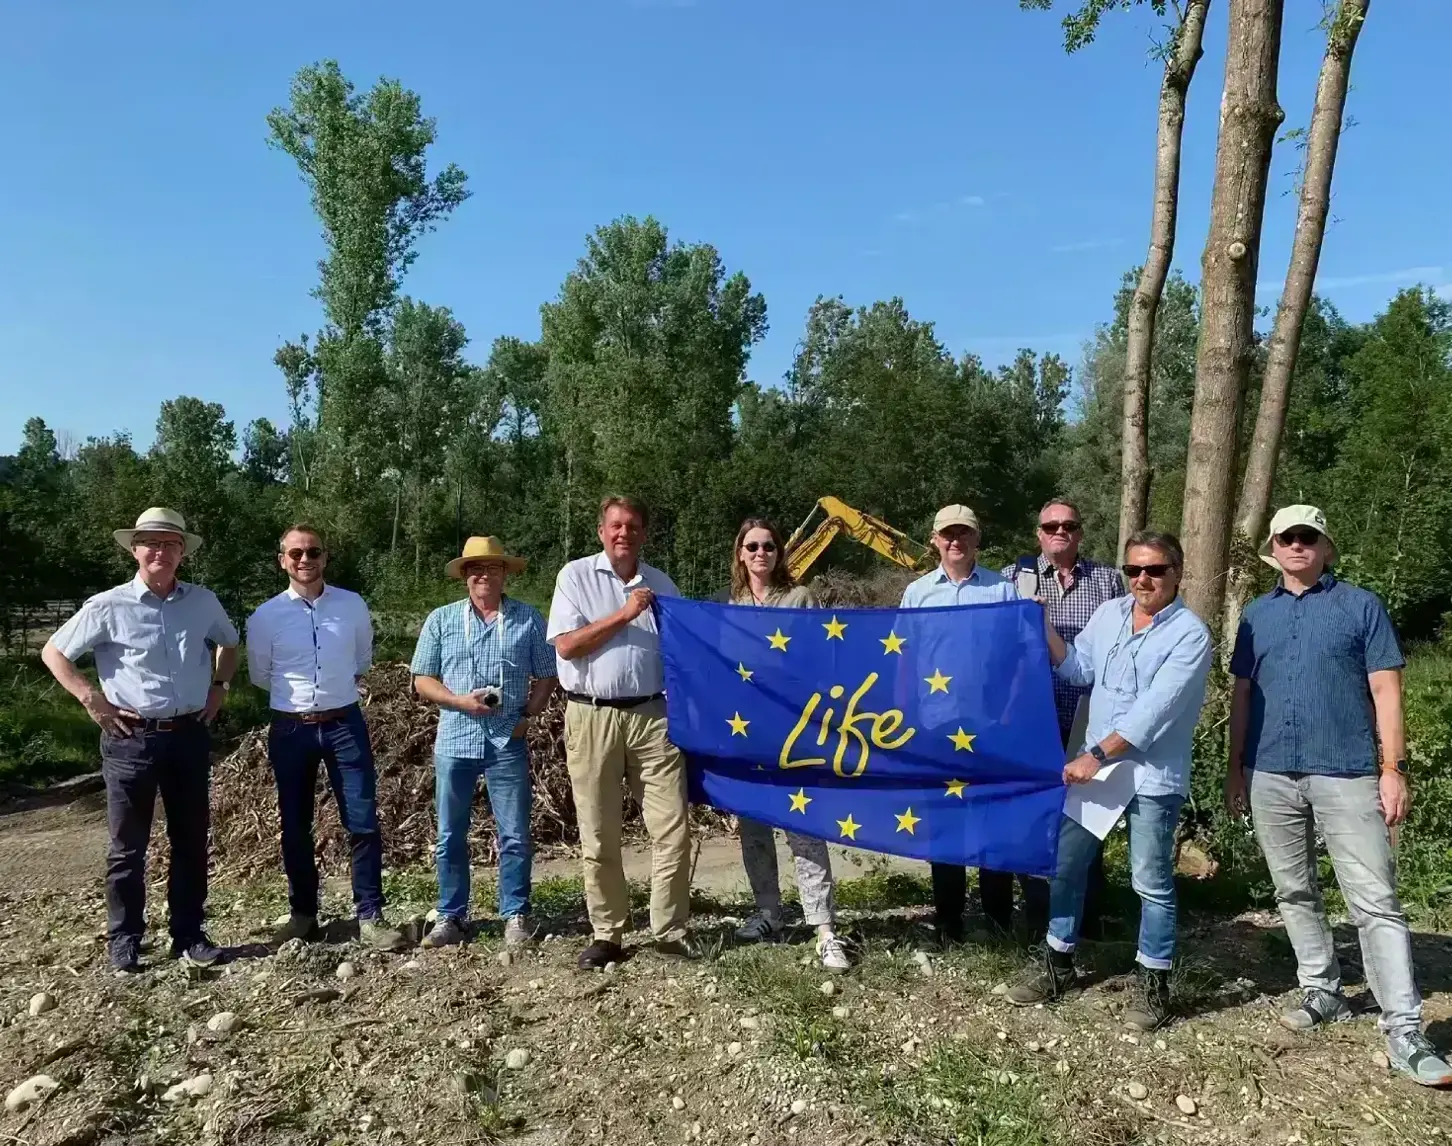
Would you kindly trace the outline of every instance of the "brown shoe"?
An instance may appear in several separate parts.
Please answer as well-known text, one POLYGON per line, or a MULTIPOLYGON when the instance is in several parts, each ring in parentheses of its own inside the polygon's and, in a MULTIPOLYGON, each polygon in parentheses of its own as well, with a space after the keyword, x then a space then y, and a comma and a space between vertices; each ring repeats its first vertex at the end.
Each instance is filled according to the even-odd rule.
POLYGON ((384 916, 380 915, 370 918, 359 920, 360 938, 364 943, 378 951, 397 953, 407 949, 410 943, 400 930, 390 925, 384 916))
POLYGON ((1012 1005, 1026 1007, 1058 1000, 1076 989, 1077 975, 1071 954, 1062 953, 1046 946, 1042 956, 1025 968, 1005 996, 1012 1005))
POLYGON ((608 964, 621 962, 624 957, 624 950, 620 945, 608 940, 594 939, 580 954, 577 964, 579 969, 588 971, 603 970, 608 964))
POLYGON ((1138 969, 1137 982, 1129 1004, 1122 1017, 1126 1027, 1143 1032, 1151 1032, 1165 1024, 1171 1016, 1170 1003, 1169 975, 1167 971, 1147 968, 1140 965, 1138 969))

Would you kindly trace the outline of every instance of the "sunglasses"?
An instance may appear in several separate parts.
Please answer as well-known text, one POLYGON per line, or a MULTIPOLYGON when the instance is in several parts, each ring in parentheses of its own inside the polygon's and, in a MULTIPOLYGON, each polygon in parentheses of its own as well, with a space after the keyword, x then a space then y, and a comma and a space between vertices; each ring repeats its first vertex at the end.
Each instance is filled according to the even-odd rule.
POLYGON ((1283 546, 1289 546, 1297 542, 1307 547, 1313 547, 1318 543, 1322 535, 1318 532, 1310 529, 1292 529, 1276 535, 1277 541, 1283 546))
POLYGON ((1051 521, 1040 523, 1038 527, 1041 531, 1049 535, 1054 535, 1061 533, 1072 535, 1081 529, 1082 523, 1078 521, 1051 521))
POLYGON ((1147 575, 1154 579, 1158 579, 1163 577, 1174 567, 1168 564, 1152 564, 1144 565, 1126 564, 1121 566, 1122 573, 1128 580, 1133 581, 1143 575, 1147 575))
POLYGON ((777 547, 775 543, 771 541, 759 542, 752 541, 744 543, 743 548, 750 553, 755 553, 759 551, 770 554, 777 551, 777 547))
POLYGON ((323 556, 324 550, 320 547, 309 547, 305 548, 293 548, 286 551, 286 556, 293 561, 298 561, 305 558, 309 560, 317 560, 323 556))

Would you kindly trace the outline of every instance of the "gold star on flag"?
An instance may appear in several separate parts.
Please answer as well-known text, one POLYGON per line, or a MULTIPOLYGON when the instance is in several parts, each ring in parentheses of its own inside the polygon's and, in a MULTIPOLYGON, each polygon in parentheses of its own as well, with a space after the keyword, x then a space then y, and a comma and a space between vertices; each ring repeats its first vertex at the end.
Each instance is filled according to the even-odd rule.
POLYGON ((855 822, 850 812, 848 816, 845 820, 836 821, 840 829, 842 837, 855 840, 855 833, 862 825, 855 822))
POLYGON ((924 678, 925 682, 930 686, 930 694, 939 692, 948 693, 948 685, 952 678, 948 676, 944 676, 936 667, 934 674, 928 678, 924 678))
POLYGON ((915 834, 915 825, 921 821, 921 817, 917 817, 913 813, 910 806, 903 814, 894 814, 898 822, 896 831, 900 832, 905 831, 911 835, 915 834))
POLYGON ((786 651, 788 643, 791 638, 783 634, 779 627, 774 634, 768 636, 767 639, 772 649, 779 651, 786 651))
POLYGON ((739 663, 736 671, 744 682, 750 682, 754 674, 753 671, 745 668, 744 664, 739 663))
POLYGON ((883 643, 885 647, 885 655, 890 654, 901 654, 902 648, 906 642, 904 638, 897 636, 894 632, 890 632, 888 637, 880 639, 880 643, 883 643))
POLYGON ((967 782, 956 780, 951 780, 946 783, 947 796, 955 796, 962 799, 967 782))
POLYGON ((823 626, 827 634, 827 639, 834 639, 843 640, 847 624, 839 622, 834 614, 830 622, 824 623, 823 626))
POLYGON ((747 732, 747 728, 750 722, 742 718, 738 711, 726 721, 730 726, 732 730, 732 735, 739 735, 746 738, 747 732))
POLYGON ((960 725, 956 732, 948 737, 955 744, 955 750, 960 750, 973 751, 973 742, 977 737, 972 734, 967 734, 960 725))
POLYGON ((791 806, 790 811, 806 814, 807 805, 812 802, 812 798, 807 796, 803 788, 796 793, 790 795, 791 806))

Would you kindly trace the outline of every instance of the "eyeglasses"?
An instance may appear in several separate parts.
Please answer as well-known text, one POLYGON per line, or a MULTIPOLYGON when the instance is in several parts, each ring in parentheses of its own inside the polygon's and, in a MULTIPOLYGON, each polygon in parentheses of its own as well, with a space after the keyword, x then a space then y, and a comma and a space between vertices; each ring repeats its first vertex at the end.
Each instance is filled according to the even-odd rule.
POLYGON ((317 560, 323 556, 324 550, 320 547, 309 547, 305 548, 293 548, 286 551, 286 556, 293 561, 298 561, 304 558, 311 560, 317 560))
POLYGON ((500 575, 504 574, 505 568, 502 563, 491 563, 489 564, 472 564, 465 566, 464 571, 466 578, 500 575))
POLYGON ((769 554, 778 551, 775 542, 771 541, 759 542, 751 541, 744 543, 743 548, 750 553, 755 553, 759 551, 769 554))
POLYGON ((1038 528, 1046 534, 1055 535, 1061 532, 1067 535, 1071 535, 1078 532, 1082 528, 1082 523, 1078 521, 1050 521, 1040 523, 1038 528))
POLYGON ((1297 542, 1307 547, 1313 547, 1318 543, 1322 536, 1318 531, 1307 528, 1305 529, 1292 529, 1276 535, 1276 540, 1283 546, 1287 547, 1297 542))
POLYGON ((1143 575, 1147 575, 1154 579, 1161 579, 1174 567, 1168 564, 1156 564, 1142 565, 1126 564, 1121 566, 1122 572, 1127 579, 1132 581, 1143 575))
POLYGON ((175 539, 151 539, 137 538, 133 540, 133 545, 139 548, 154 551, 181 551, 184 543, 175 539))

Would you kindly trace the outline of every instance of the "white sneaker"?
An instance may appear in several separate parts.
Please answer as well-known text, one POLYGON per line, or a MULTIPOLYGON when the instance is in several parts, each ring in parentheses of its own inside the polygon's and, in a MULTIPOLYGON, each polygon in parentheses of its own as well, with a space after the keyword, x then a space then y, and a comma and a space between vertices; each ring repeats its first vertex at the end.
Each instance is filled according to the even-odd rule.
POLYGON ((504 940, 505 946, 511 948, 523 946, 532 941, 535 936, 535 931, 526 915, 514 915, 507 919, 504 930, 504 940))
POLYGON ((770 938, 780 933, 783 929, 783 924, 780 919, 764 912, 757 912, 747 919, 735 932, 736 939, 745 942, 759 942, 770 938))
POLYGON ((834 933, 828 933, 819 937, 816 947, 817 954, 824 969, 835 972, 844 972, 852 968, 845 942, 834 933))

